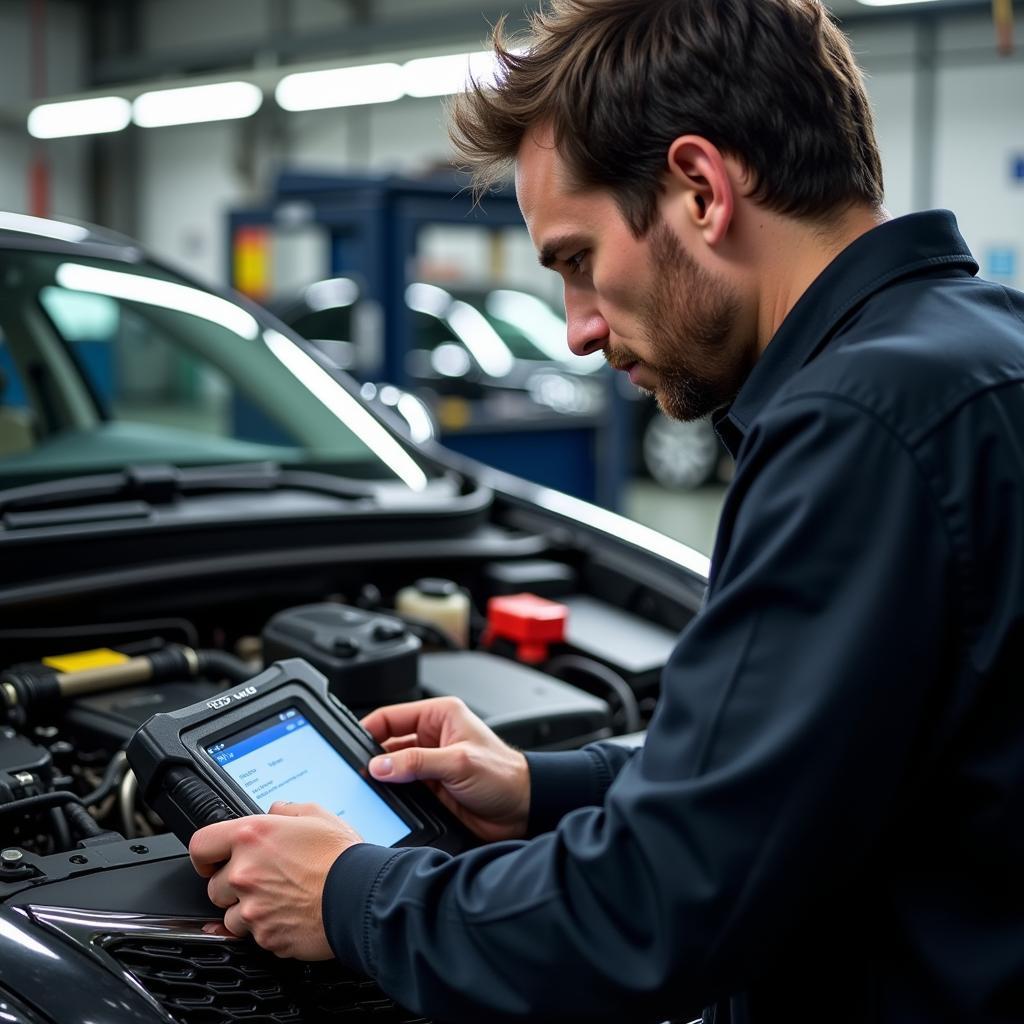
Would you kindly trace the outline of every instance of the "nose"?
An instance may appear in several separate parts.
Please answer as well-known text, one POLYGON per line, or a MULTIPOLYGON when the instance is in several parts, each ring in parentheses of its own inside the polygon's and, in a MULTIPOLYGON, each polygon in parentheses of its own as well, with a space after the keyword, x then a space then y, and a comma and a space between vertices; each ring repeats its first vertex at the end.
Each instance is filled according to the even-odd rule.
POLYGON ((567 290, 565 299, 567 322, 567 335, 569 348, 576 356, 585 356, 605 348, 608 344, 609 326, 604 318, 593 304, 573 300, 567 290))

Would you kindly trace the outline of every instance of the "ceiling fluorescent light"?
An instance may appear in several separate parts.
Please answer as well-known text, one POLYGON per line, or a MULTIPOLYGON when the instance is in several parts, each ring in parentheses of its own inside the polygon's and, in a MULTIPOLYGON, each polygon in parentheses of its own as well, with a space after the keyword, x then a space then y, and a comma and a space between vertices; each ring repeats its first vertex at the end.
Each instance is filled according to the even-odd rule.
POLYGON ((411 60, 403 65, 403 79, 405 92, 412 97, 428 97, 457 94, 466 90, 470 79, 479 84, 487 86, 493 85, 497 69, 495 54, 491 50, 411 60))
POLYGON ((34 108, 28 115, 27 126, 29 132, 34 138, 47 139, 117 132, 127 127, 131 120, 131 103, 125 98, 114 96, 42 104, 34 108))
POLYGON ((279 105, 287 111, 301 111, 390 102, 401 98, 404 93, 401 67, 393 62, 293 74, 282 79, 276 89, 275 95, 279 105))
POLYGON ((236 81, 146 92, 134 101, 133 114, 135 123, 143 127, 159 127, 245 118, 254 114, 262 105, 263 93, 259 87, 249 82, 236 81))
POLYGON ((857 0, 863 5, 875 7, 902 6, 912 4, 930 2, 936 2, 936 0, 857 0))

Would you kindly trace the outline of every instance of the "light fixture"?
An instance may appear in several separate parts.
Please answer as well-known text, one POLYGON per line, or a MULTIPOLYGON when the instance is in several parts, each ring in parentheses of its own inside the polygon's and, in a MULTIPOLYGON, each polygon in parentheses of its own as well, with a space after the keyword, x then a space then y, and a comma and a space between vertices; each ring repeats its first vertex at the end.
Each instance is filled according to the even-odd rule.
POLYGON ((473 306, 461 300, 454 300, 445 317, 445 321, 456 335, 465 345, 483 371, 493 378, 505 377, 514 369, 515 361, 511 352, 501 337, 483 314, 473 306))
POLYGON ((307 305, 313 313, 352 306, 359 299, 359 288, 355 281, 350 278, 341 277, 318 281, 310 285, 305 289, 304 298, 307 305))
POLYGON ((133 118, 136 124, 149 128, 246 118, 254 114, 262 106, 263 92, 258 86, 249 82, 233 81, 212 84, 144 92, 133 103, 133 118))
POLYGON ((485 86, 493 85, 497 69, 495 54, 491 50, 410 60, 402 66, 402 72, 404 91, 411 97, 429 97, 456 94, 467 90, 470 80, 485 86))
POLYGON ((937 2, 937 0, 858 0, 859 3, 866 6, 878 7, 901 6, 912 4, 932 2, 937 2))
POLYGON ((131 120, 131 103, 126 99, 117 95, 43 104, 34 108, 28 115, 27 126, 30 136, 41 139, 48 139, 117 132, 127 127, 131 120))
POLYGON ((433 439, 435 432, 433 423, 427 407, 420 399, 410 393, 403 393, 397 404, 397 410, 409 427, 411 439, 416 443, 424 443, 433 439))
POLYGON ((447 312, 453 300, 452 294, 437 286, 424 283, 412 283, 407 286, 404 297, 406 304, 410 310, 432 316, 438 319, 443 319, 447 312))
POLYGON ((289 371, 306 386, 313 395, 343 423, 412 490, 423 491, 428 485, 427 476, 406 451, 391 435, 350 393, 307 353, 279 332, 269 329, 263 332, 263 338, 268 348, 289 371))
POLYGON ((255 339, 259 333, 257 321, 248 312, 227 300, 193 287, 140 275, 104 269, 76 263, 63 263, 57 269, 54 277, 60 286, 71 290, 91 293, 162 308, 191 315, 209 321, 248 339, 255 339))
POLYGON ((283 109, 290 111, 302 111, 391 102, 400 99, 403 94, 402 69, 396 62, 375 64, 292 74, 285 77, 278 84, 275 93, 276 100, 283 109))
POLYGON ((549 358, 587 373, 597 372, 606 364, 602 351, 583 356, 578 356, 570 352, 567 343, 567 326, 565 320, 538 297, 522 291, 507 289, 498 289, 489 293, 485 301, 486 312, 495 319, 506 322, 523 334, 549 358))

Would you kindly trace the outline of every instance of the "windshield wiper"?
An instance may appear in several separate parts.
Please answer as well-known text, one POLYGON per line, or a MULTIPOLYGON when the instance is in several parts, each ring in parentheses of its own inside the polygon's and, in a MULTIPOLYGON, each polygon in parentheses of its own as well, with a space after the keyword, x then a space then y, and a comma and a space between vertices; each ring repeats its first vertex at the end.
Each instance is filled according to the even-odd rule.
POLYGON ((304 490, 345 499, 374 499, 377 491, 373 485, 314 471, 284 470, 274 462, 187 468, 161 464, 131 466, 120 472, 44 482, 0 491, 0 515, 32 511, 40 511, 92 504, 146 503, 150 506, 169 503, 180 497, 229 492, 266 492, 284 488, 304 490))

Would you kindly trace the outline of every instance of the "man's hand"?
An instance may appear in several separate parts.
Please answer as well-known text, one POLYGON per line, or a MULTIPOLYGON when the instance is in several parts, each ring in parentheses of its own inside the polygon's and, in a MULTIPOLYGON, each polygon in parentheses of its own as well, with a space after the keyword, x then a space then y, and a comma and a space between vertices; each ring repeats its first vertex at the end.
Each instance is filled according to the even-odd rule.
POLYGON ((487 841, 520 838, 526 834, 530 800, 529 772, 524 755, 505 744, 457 698, 445 697, 377 709, 361 722, 388 753, 370 760, 369 769, 374 778, 391 783, 424 780, 453 814, 479 837, 487 841))
POLYGON ((349 847, 364 841, 352 828, 336 816, 314 804, 275 803, 267 815, 255 815, 207 826, 194 834, 188 848, 196 872, 209 879, 208 894, 212 904, 225 909, 224 930, 234 936, 251 935, 258 944, 278 956, 309 960, 325 960, 333 956, 325 934, 321 901, 327 875, 336 858, 349 847))

